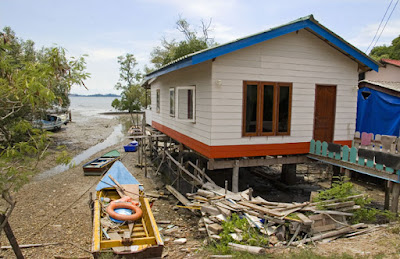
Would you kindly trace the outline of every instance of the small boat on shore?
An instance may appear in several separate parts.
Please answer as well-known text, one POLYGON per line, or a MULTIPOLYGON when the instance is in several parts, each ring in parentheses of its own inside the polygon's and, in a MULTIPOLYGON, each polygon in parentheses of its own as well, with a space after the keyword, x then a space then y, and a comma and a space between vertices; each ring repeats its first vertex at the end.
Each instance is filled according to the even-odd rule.
POLYGON ((92 252, 95 259, 103 252, 111 251, 118 256, 112 258, 161 258, 163 248, 164 244, 160 234, 149 203, 148 199, 144 197, 144 192, 143 188, 140 184, 131 174, 120 161, 116 161, 113 165, 103 177, 100 181, 96 188, 96 196, 93 205, 93 229, 92 252))
POLYGON ((83 169, 85 177, 86 176, 98 176, 104 174, 113 164, 115 162, 120 158, 120 154, 117 150, 113 150, 105 154, 100 157, 93 160, 83 165, 83 169))

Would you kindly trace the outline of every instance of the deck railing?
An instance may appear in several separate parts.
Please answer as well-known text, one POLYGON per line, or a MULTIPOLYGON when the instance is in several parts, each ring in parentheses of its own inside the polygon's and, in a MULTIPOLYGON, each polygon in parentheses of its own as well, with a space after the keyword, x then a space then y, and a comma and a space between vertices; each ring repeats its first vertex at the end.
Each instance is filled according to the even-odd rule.
MULTIPOLYGON (((383 141, 378 150, 377 142, 370 146, 360 144, 358 148, 356 147, 357 143, 353 147, 343 146, 334 143, 330 143, 312 140, 310 143, 310 148, 309 153, 312 155, 311 158, 323 158, 319 160, 329 160, 331 164, 335 164, 336 160, 336 165, 363 173, 366 173, 378 177, 386 179, 386 177, 382 177, 382 173, 388 174, 391 181, 399 182, 400 178, 400 154, 397 153, 397 148, 392 150, 392 143, 390 143, 390 148, 388 148, 388 142, 383 141), (397 175, 399 177, 393 177, 393 174, 397 175)), ((395 147, 399 143, 395 143, 395 147)))

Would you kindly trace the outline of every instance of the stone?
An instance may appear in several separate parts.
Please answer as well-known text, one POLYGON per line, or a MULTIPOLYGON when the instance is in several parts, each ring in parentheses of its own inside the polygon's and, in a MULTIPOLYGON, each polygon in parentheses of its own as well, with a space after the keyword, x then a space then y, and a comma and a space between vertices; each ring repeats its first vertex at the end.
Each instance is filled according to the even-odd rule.
POLYGON ((187 241, 187 239, 185 238, 178 238, 180 239, 176 239, 172 242, 175 244, 177 244, 181 245, 186 243, 187 241))

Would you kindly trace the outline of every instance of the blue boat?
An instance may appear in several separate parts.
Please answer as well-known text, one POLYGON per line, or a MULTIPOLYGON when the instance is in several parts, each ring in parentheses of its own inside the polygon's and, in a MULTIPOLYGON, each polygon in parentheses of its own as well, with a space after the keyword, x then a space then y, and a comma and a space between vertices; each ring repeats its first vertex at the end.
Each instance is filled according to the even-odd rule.
POLYGON ((113 164, 116 161, 120 158, 120 154, 117 150, 113 150, 105 154, 100 157, 93 160, 83 165, 83 169, 85 177, 86 176, 96 176, 103 175, 113 164))

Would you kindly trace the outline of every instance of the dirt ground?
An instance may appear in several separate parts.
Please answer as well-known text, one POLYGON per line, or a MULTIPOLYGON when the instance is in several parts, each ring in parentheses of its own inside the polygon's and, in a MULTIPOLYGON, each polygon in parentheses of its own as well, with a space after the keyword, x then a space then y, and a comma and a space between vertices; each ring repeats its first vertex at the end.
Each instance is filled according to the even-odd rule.
MULTIPOLYGON (((16 195, 17 205, 10 219, 10 223, 19 244, 54 244, 43 247, 22 249, 26 258, 52 258, 59 256, 66 258, 91 258, 92 223, 88 202, 90 193, 94 191, 96 184, 100 181, 100 176, 83 176, 82 163, 64 172, 40 179, 35 178, 21 189, 16 195)), ((184 208, 176 209, 177 200, 170 194, 168 199, 159 199, 154 201, 153 212, 156 220, 171 220, 171 225, 159 225, 165 241, 164 255, 168 258, 206 258, 211 252, 203 249, 205 236, 198 231, 198 217, 193 215, 184 208), (187 238, 187 243, 183 245, 174 245, 173 240, 183 237, 187 238), (164 232, 173 225, 178 226, 177 230, 168 234, 164 232)), ((122 124, 122 129, 125 133, 130 117, 118 116, 85 118, 79 114, 73 114, 73 121, 53 136, 57 143, 66 145, 71 155, 74 156, 103 141, 114 131, 117 125, 122 124)), ((332 255, 346 253, 353 256, 370 257, 386 255, 382 258, 400 258, 400 235, 388 229, 378 231, 351 239, 339 239, 327 244, 308 245, 308 248, 321 255, 332 255)), ((122 162, 130 171, 144 186, 145 190, 150 192, 165 191, 161 182, 155 178, 145 178, 143 171, 135 166, 137 159, 137 153, 123 153, 123 145, 129 143, 129 139, 123 137, 120 142, 97 152, 84 161, 88 161, 113 149, 120 151, 122 155, 122 162)), ((298 251, 304 248, 292 248, 290 249, 274 249, 270 251, 278 258, 283 258, 289 253, 298 251)), ((55 158, 51 153, 41 164, 42 172, 55 166, 55 158)), ((372 188, 358 187, 378 197, 383 197, 383 192, 372 188)), ((4 258, 15 258, 11 249, 0 250, 0 255, 4 258)), ((3 234, 0 239, 2 246, 10 245, 3 234)))

